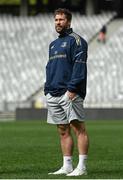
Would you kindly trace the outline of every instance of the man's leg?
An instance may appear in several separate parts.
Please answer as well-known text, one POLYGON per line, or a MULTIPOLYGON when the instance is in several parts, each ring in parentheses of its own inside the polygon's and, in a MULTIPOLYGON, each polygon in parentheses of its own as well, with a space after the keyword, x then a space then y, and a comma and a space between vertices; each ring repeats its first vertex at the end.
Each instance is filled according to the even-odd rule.
POLYGON ((60 136, 61 148, 63 156, 63 166, 64 168, 70 170, 68 171, 72 171, 73 170, 72 163, 73 146, 73 140, 71 134, 70 125, 68 124, 61 125, 63 124, 59 125, 57 125, 59 134, 60 136))
POLYGON ((78 148, 79 154, 80 154, 84 155, 83 154, 87 155, 88 154, 89 140, 86 130, 84 122, 80 122, 77 120, 75 120, 71 122, 71 126, 73 129, 76 135, 78 144, 78 148))
POLYGON ((63 164, 62 168, 61 168, 57 171, 49 174, 67 174, 73 171, 72 161, 73 147, 73 141, 70 130, 70 125, 68 124, 59 124, 61 125, 57 125, 58 131, 60 136, 61 148, 63 156, 63 164))
POLYGON ((73 152, 73 141, 70 130, 70 125, 68 124, 61 125, 63 124, 59 125, 57 125, 59 134, 60 136, 61 147, 63 155, 64 156, 72 156, 73 152))
POLYGON ((88 152, 89 142, 88 136, 86 131, 84 122, 80 122, 77 120, 73 120, 71 123, 71 127, 72 127, 76 135, 77 139, 78 146, 79 158, 79 162, 76 169, 71 173, 67 175, 71 176, 76 176, 84 174, 86 174, 86 164, 85 164, 87 157, 88 152))

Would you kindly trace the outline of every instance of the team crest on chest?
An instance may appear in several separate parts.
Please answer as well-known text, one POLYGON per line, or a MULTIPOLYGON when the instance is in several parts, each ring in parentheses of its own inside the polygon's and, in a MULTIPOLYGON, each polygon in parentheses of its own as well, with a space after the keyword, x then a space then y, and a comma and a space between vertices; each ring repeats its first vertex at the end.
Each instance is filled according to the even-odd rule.
POLYGON ((54 45, 52 45, 51 48, 52 50, 54 47, 54 45))
POLYGON ((66 47, 67 46, 67 42, 62 42, 61 47, 66 47))

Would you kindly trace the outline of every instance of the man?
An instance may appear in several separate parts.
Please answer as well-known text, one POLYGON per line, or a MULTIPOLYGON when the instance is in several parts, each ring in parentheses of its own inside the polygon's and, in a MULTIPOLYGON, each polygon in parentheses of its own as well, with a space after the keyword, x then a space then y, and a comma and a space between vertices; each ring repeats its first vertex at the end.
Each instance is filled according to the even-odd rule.
POLYGON ((70 10, 60 8, 55 11, 54 15, 55 21, 55 28, 57 33, 59 33, 59 37, 50 44, 49 49, 49 59, 48 63, 46 67, 46 81, 44 90, 47 98, 48 113, 48 117, 47 121, 52 124, 56 124, 57 126, 60 137, 62 153, 63 153, 63 166, 59 170, 49 174, 65 174, 68 176, 77 176, 87 174, 85 162, 87 158, 89 140, 88 142, 88 136, 85 128, 84 121, 83 101, 85 97, 86 93, 86 89, 87 69, 86 65, 87 55, 87 44, 85 40, 74 32, 71 27, 70 29, 72 16, 70 10), (73 146, 73 140, 71 134, 71 127, 75 133, 77 138, 79 157, 79 161, 77 167, 73 170, 72 160, 73 146))

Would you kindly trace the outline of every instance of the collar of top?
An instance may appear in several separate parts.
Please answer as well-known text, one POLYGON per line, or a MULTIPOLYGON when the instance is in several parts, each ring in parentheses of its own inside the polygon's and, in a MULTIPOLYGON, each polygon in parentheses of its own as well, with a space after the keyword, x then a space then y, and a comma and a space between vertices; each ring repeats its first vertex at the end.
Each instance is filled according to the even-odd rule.
POLYGON ((59 38, 66 36, 73 32, 73 29, 71 28, 67 29, 63 32, 63 33, 59 35, 59 38))

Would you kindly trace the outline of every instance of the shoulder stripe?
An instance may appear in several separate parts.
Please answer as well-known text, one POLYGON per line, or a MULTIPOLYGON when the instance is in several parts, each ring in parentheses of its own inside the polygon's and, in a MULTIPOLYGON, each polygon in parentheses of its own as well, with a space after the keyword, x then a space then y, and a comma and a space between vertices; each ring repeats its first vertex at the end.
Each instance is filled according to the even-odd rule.
POLYGON ((73 37, 74 37, 78 46, 82 45, 81 44, 81 41, 80 36, 73 32, 74 33, 68 34, 73 37))

